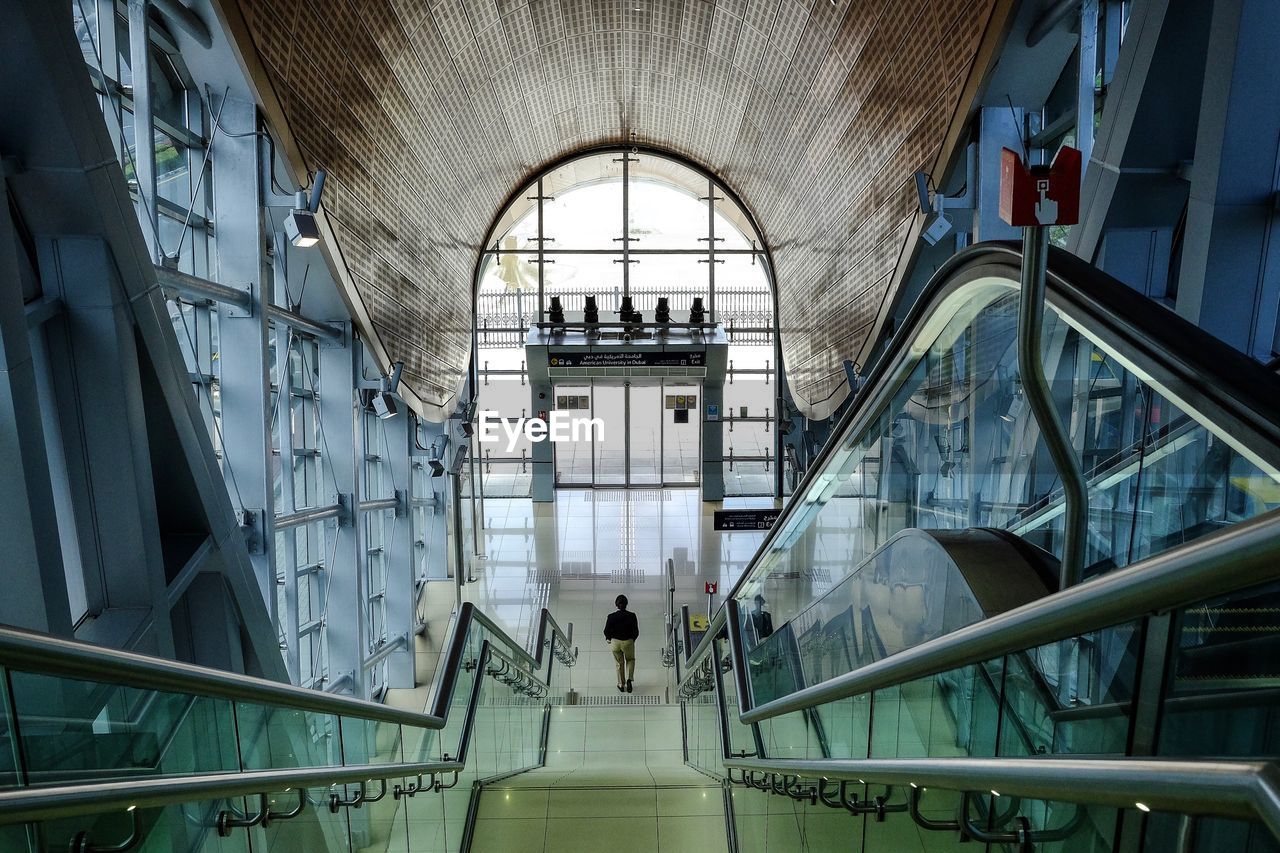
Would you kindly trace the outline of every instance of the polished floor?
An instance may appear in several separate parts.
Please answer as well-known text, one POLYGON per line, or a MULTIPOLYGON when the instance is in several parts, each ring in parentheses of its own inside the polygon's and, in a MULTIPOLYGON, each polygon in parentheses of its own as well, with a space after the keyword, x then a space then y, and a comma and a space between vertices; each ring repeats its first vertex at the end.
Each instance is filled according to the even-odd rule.
POLYGON ((686 604, 695 617, 709 614, 704 584, 713 581, 721 592, 729 590, 762 542, 763 532, 714 532, 711 513, 718 508, 767 507, 774 505, 770 498, 727 499, 722 503, 704 503, 696 489, 561 489, 554 503, 533 503, 527 499, 489 498, 483 502, 484 525, 479 536, 481 556, 472 561, 464 595, 500 622, 517 638, 528 638, 536 628, 541 609, 546 606, 563 626, 572 623, 581 658, 574 670, 573 689, 583 696, 617 696, 613 657, 601 630, 618 594, 626 595, 640 623, 634 693, 671 699, 672 673, 662 665, 661 651, 667 642, 668 594, 666 576, 668 560, 675 571, 675 610, 686 604))
POLYGON ((633 705, 613 707, 553 707, 546 766, 485 787, 480 804, 473 847, 476 851, 503 851, 507 853, 595 853, 604 849, 616 853, 700 853, 726 849, 723 793, 713 780, 683 765, 679 707, 633 705))

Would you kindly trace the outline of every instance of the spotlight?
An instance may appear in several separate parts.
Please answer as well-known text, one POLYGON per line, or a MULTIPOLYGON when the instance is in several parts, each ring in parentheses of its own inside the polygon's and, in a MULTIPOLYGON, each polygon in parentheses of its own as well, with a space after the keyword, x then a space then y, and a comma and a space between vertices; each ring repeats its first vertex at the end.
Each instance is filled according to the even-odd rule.
POLYGON ((376 391, 372 397, 371 404, 373 410, 379 419, 388 419, 397 415, 397 408, 394 400, 391 394, 385 391, 376 391))
POLYGON ((705 311, 702 297, 694 297, 691 306, 689 322, 692 324, 700 324, 705 322, 705 311))
POLYGON ((305 209, 295 209, 288 214, 284 223, 286 236, 295 247, 305 248, 314 246, 320 242, 320 234, 314 213, 305 209))
POLYGON ((444 471, 444 467, 441 461, 437 459, 429 459, 428 463, 432 477, 438 477, 443 475, 444 471))
POLYGON ((464 435, 469 437, 473 435, 474 429, 471 422, 468 420, 463 420, 460 425, 464 435))
POLYGON ((943 212, 938 211, 927 217, 921 236, 930 245, 935 245, 951 232, 953 225, 952 221, 943 212))
POLYGON ((564 310, 560 296, 552 296, 550 301, 549 316, 550 322, 555 323, 563 323, 565 320, 564 310))
POLYGON ((670 318, 669 299, 666 297, 658 297, 654 317, 655 322, 662 323, 670 323, 670 318))
POLYGON ((599 313, 595 295, 585 296, 584 307, 584 322, 589 323, 599 323, 599 313))

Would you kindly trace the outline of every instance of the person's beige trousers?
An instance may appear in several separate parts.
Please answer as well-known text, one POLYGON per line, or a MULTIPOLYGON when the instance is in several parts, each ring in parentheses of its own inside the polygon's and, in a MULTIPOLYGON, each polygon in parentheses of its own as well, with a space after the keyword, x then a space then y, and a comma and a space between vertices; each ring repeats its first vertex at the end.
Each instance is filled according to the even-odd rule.
POLYGON ((628 640, 612 639, 611 644, 613 656, 615 660, 618 684, 622 685, 633 679, 635 667, 635 640, 628 640))

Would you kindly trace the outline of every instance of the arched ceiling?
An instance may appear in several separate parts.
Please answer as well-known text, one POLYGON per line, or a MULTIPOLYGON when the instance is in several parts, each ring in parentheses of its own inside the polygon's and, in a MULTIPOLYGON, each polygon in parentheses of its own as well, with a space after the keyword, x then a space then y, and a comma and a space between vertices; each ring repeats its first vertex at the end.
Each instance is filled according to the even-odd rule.
POLYGON ((891 290, 915 220, 912 172, 934 166, 951 132, 983 38, 1003 0, 243 0, 224 0, 219 8, 271 119, 308 170, 327 169, 324 212, 341 277, 361 325, 378 337, 381 356, 406 362, 405 379, 427 417, 440 418, 453 406, 469 359, 473 271, 480 245, 508 195, 547 163, 587 146, 633 141, 684 155, 713 172, 750 207, 775 258, 784 358, 793 392, 810 416, 824 416, 845 395, 844 359, 859 360, 891 290))

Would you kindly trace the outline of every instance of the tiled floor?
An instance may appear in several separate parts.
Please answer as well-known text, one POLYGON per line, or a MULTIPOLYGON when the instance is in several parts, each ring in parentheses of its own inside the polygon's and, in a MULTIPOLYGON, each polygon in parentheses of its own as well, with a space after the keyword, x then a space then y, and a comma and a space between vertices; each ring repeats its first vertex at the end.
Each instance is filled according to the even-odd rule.
POLYGON ((541 607, 548 607, 562 625, 573 623, 582 658, 575 672, 574 689, 585 695, 616 694, 614 662, 600 630, 617 594, 626 594, 640 621, 634 691, 669 698, 670 673, 661 666, 661 649, 665 646, 668 602, 665 568, 670 559, 676 574, 676 609, 686 603, 695 615, 708 613, 704 582, 717 582, 721 590, 728 590, 754 554, 764 534, 753 532, 718 533, 712 530, 712 510, 722 508, 773 506, 769 498, 729 499, 722 503, 703 503, 696 489, 560 490, 554 503, 534 503, 526 499, 487 498, 484 503, 483 559, 475 563, 475 582, 466 586, 464 594, 507 628, 517 638, 526 638, 535 630, 541 607))
POLYGON ((546 768, 515 776, 483 790, 473 850, 512 853, 575 853, 591 851, 686 853, 712 853, 726 849, 722 792, 713 781, 682 764, 679 710, 676 706, 624 706, 591 708, 565 707, 553 709, 546 768))

